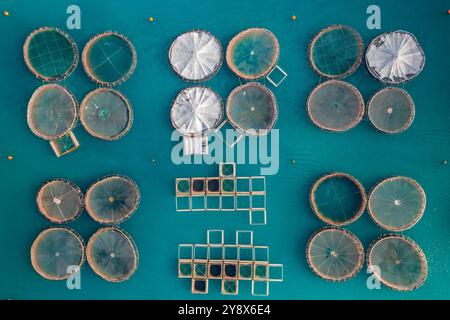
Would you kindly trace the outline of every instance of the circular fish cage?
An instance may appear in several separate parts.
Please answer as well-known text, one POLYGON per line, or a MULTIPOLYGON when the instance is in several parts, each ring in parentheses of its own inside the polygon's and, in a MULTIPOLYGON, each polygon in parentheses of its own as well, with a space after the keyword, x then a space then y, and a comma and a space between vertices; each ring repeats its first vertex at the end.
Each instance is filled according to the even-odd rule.
POLYGON ((115 86, 127 80, 134 72, 137 62, 137 55, 133 44, 123 35, 116 32, 109 31, 97 35, 90 39, 84 48, 82 54, 82 63, 86 72, 91 79, 101 85, 110 87, 115 86))
POLYGON ((72 37, 60 29, 52 27, 42 27, 32 32, 27 38, 23 47, 23 53, 25 62, 30 71, 38 78, 42 80, 51 82, 63 80, 69 76, 77 66, 79 59, 79 54, 77 46, 72 37))
POLYGON ((51 227, 41 232, 35 240, 31 248, 31 263, 36 272, 46 279, 53 280, 61 280, 66 279, 74 272, 80 269, 84 261, 85 248, 82 238, 74 231, 70 229, 61 227, 51 227))
POLYGON ((226 105, 226 114, 231 125, 237 130, 245 134, 252 136, 259 136, 266 135, 274 126, 278 117, 278 109, 276 99, 273 93, 266 87, 256 82, 251 82, 237 87, 232 91, 228 97, 226 105))
POLYGON ((215 75, 219 70, 222 64, 222 47, 218 39, 208 32, 201 30, 193 30, 195 31, 186 32, 178 36, 173 42, 169 50, 169 61, 174 71, 185 81, 206 81, 215 75))
POLYGON ((117 140, 126 134, 131 128, 133 121, 133 113, 131 105, 127 98, 121 92, 108 88, 100 88, 91 92, 85 97, 80 106, 80 121, 88 133, 97 138, 109 141, 117 140))
POLYGON ((337 282, 345 281, 355 276, 362 268, 364 261, 364 249, 360 240, 352 233, 344 229, 333 227, 325 227, 315 232, 309 239, 306 250, 306 256, 308 264, 314 273, 325 280, 337 282))
POLYGON ((363 42, 361 37, 357 31, 345 25, 332 25, 323 29, 316 34, 311 41, 309 47, 308 52, 310 64, 315 72, 321 76, 334 79, 347 77, 355 71, 359 66, 362 60, 363 52, 363 42))
POLYGON ((84 200, 80 188, 70 181, 63 179, 55 179, 46 182, 42 185, 37 194, 36 200, 38 208, 41 214, 50 221, 56 223, 66 223, 74 220, 82 213, 84 200))
POLYGON ((178 94, 172 105, 170 115, 173 126, 185 136, 198 136, 203 134, 210 130, 215 128, 219 125, 223 115, 223 104, 222 100, 218 94, 210 88, 197 86, 184 89, 178 94))
POLYGON ((367 67, 370 73, 377 79, 385 83, 394 84, 398 84, 413 79, 423 70, 425 63, 425 55, 420 45, 414 35, 405 31, 394 31, 377 36, 372 40, 367 49, 365 58, 367 67))
POLYGON ((86 210, 91 217, 96 221, 103 224, 118 224, 128 219, 138 208, 140 201, 140 191, 138 185, 130 178, 120 175, 110 175, 100 179, 90 186, 86 192, 85 197, 85 204, 86 210))
POLYGON ((329 80, 317 86, 309 95, 307 101, 307 113, 312 122, 321 129, 333 132, 342 132, 350 129, 356 126, 361 120, 364 114, 364 101, 362 96, 358 90, 351 84, 338 80, 329 80))
POLYGON ((78 105, 74 96, 65 88, 57 84, 46 84, 36 89, 29 101, 27 111, 27 121, 30 128, 35 135, 46 140, 52 140, 60 137, 64 135, 75 127, 77 120, 77 109, 78 105))
POLYGON ((250 28, 239 33, 231 40, 227 48, 226 55, 226 60, 229 67, 236 75, 244 79, 253 80, 261 78, 269 74, 277 64, 280 50, 278 40, 272 32, 263 28, 250 28))
POLYGON ((368 212, 376 224, 385 229, 391 231, 404 231, 414 226, 422 217, 424 213, 426 205, 426 196, 422 187, 414 180, 408 177, 396 176, 383 180, 373 187, 369 195, 368 206, 368 212))
POLYGON ((311 207, 314 213, 319 219, 328 224, 334 226, 342 226, 347 225, 355 221, 361 216, 365 209, 367 200, 365 190, 361 183, 357 179, 350 175, 345 173, 332 173, 323 176, 316 181, 313 185, 310 192, 310 201, 311 207))
POLYGON ((88 262, 95 273, 104 279, 111 282, 120 282, 129 279, 136 270, 138 265, 139 258, 137 248, 132 238, 121 229, 114 227, 106 227, 98 230, 89 240, 86 252, 88 262))
POLYGON ((367 113, 369 120, 375 128, 385 133, 394 134, 403 132, 412 124, 415 114, 415 107, 412 99, 406 91, 402 89, 394 87, 388 87, 382 89, 373 95, 367 106, 367 113))
POLYGON ((402 235, 386 235, 374 241, 370 246, 367 252, 367 264, 370 271, 372 271, 376 278, 389 288, 401 291, 411 291, 421 286, 427 278, 428 268, 426 256, 419 246, 412 240, 402 235))

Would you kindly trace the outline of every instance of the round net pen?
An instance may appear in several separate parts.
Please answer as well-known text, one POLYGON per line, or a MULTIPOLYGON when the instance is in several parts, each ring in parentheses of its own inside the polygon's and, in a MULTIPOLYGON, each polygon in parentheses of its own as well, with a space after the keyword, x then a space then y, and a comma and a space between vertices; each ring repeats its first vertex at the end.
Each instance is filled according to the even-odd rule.
POLYGON ((412 240, 403 235, 386 235, 374 241, 370 246, 367 252, 367 262, 369 270, 384 284, 390 288, 401 291, 411 291, 421 286, 427 278, 428 268, 426 256, 419 246, 412 240))
POLYGON ((414 180, 408 177, 396 176, 383 180, 373 187, 369 195, 368 206, 368 212, 376 224, 385 229, 391 231, 404 231, 414 226, 422 217, 424 213, 426 205, 426 196, 422 187, 414 180))
POLYGON ((23 47, 23 53, 25 62, 30 71, 38 78, 43 80, 52 82, 63 80, 69 76, 77 66, 79 59, 79 54, 77 46, 73 39, 66 33, 59 29, 51 27, 42 27, 32 32, 27 38, 23 47))
POLYGON ((126 134, 131 128, 133 121, 133 113, 131 105, 127 98, 121 92, 108 88, 100 88, 91 92, 85 97, 80 106, 80 121, 88 133, 97 138, 109 141, 117 140, 126 134))
POLYGON ((376 37, 372 40, 367 49, 365 58, 367 67, 370 73, 376 78, 384 83, 397 84, 413 79, 423 70, 425 63, 425 55, 415 36, 408 32, 404 31, 397 31, 386 33, 376 37))
POLYGON ((274 126, 278 117, 278 109, 276 99, 273 93, 266 87, 256 82, 252 82, 236 87, 230 94, 227 99, 226 110, 227 117, 230 123, 235 129, 244 134, 252 136, 259 136, 266 135, 274 126))
POLYGON ((140 201, 140 191, 137 184, 130 178, 120 175, 110 175, 102 178, 90 186, 86 192, 85 197, 85 204, 86 210, 91 217, 96 221, 103 224, 118 224, 129 218, 138 208, 140 201))
POLYGON ((97 35, 90 39, 84 48, 82 54, 82 63, 86 72, 91 79, 101 85, 110 87, 115 86, 125 81, 131 76, 135 69, 137 62, 137 56, 136 51, 132 43, 123 35, 116 32, 109 31, 97 35))
POLYGON ((38 88, 33 94, 28 103, 27 116, 27 121, 30 128, 35 135, 46 140, 53 140, 64 135, 73 129, 77 121, 77 102, 74 96, 65 88, 57 84, 46 84, 38 88))
POLYGON ((174 71, 185 81, 206 81, 215 75, 219 70, 222 64, 222 47, 218 39, 208 32, 201 30, 196 30, 180 34, 173 42, 169 50, 169 61, 174 71))
POLYGON ((111 282, 120 282, 129 279, 136 270, 138 265, 139 258, 137 248, 132 238, 121 229, 114 227, 106 227, 98 230, 89 240, 86 252, 88 262, 95 273, 104 279, 111 282))
POLYGON ((347 225, 355 221, 361 216, 365 209, 367 200, 365 190, 361 183, 357 179, 350 175, 345 173, 333 173, 322 176, 313 185, 310 192, 310 201, 311 207, 315 215, 321 220, 329 225, 338 226, 347 225))
POLYGON ((314 36, 310 43, 308 51, 310 65, 316 73, 323 77, 336 79, 346 77, 353 73, 359 66, 362 60, 363 52, 363 42, 361 37, 358 32, 348 26, 340 25, 332 25, 323 29, 314 36))
POLYGON ((46 279, 53 280, 61 280, 66 279, 74 272, 79 271, 84 261, 85 248, 82 238, 74 231, 68 228, 56 227, 52 227, 41 232, 35 240, 31 248, 31 263, 36 272, 46 279))
POLYGON ((244 79, 253 80, 261 78, 268 75, 274 68, 277 64, 280 51, 278 40, 273 33, 266 29, 260 28, 251 28, 238 33, 230 42, 227 48, 226 55, 226 60, 229 67, 236 75, 244 79))
POLYGON ((330 281, 339 282, 347 280, 355 276, 361 269, 364 262, 364 249, 359 239, 353 234, 347 230, 333 227, 325 227, 315 232, 309 239, 306 250, 306 257, 309 266, 315 274, 324 279, 330 281))
POLYGON ((307 113, 312 122, 321 129, 333 132, 342 132, 350 129, 356 126, 361 120, 364 114, 364 101, 362 96, 356 88, 350 84, 339 80, 329 80, 317 86, 310 94, 307 100, 307 113))
POLYGON ((392 134, 400 133, 409 128, 413 121, 415 114, 415 107, 412 99, 408 93, 404 90, 396 87, 388 87, 382 89, 373 95, 369 101, 367 107, 367 112, 369 120, 375 128, 385 133, 392 134))
POLYGON ((170 115, 173 126, 184 135, 189 137, 200 136, 206 133, 210 130, 216 128, 219 124, 223 116, 223 103, 219 95, 210 88, 197 86, 184 89, 178 94, 172 105, 170 115))
POLYGON ((54 223, 66 223, 74 220, 82 213, 84 200, 80 188, 70 181, 62 179, 55 179, 49 181, 42 185, 37 194, 36 200, 38 208, 41 214, 50 221, 54 223))

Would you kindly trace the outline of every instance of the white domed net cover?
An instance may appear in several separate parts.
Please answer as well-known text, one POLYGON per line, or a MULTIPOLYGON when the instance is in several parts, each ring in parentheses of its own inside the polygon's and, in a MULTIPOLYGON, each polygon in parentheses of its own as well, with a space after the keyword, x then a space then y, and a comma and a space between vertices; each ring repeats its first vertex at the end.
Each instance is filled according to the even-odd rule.
POLYGON ((62 179, 56 179, 47 182, 39 189, 36 200, 40 212, 49 220, 55 223, 64 223, 75 220, 82 212, 83 206, 83 196, 81 190, 73 182, 62 179))
POLYGON ((425 192, 417 182, 410 178, 406 177, 397 176, 385 179, 377 184, 372 190, 369 195, 368 208, 369 213, 375 222, 381 227, 391 231, 402 231, 410 228, 416 224, 421 218, 425 210, 426 202, 425 192))
POLYGON ((87 260, 94 272, 106 280, 113 282, 119 282, 124 281, 131 277, 137 268, 138 264, 138 253, 136 245, 130 236, 122 230, 117 228, 102 228, 95 233, 90 239, 87 246, 87 260))
POLYGON ((312 122, 320 128, 326 130, 336 132, 340 132, 348 130, 357 125, 362 119, 364 112, 364 100, 360 93, 355 87, 348 83, 337 80, 330 80, 317 86, 310 94, 307 101, 307 112, 312 122))
POLYGON ((234 73, 240 77, 245 79, 252 80, 260 78, 270 73, 276 65, 279 57, 279 52, 280 52, 278 40, 273 33, 266 29, 260 28, 250 28, 239 33, 231 40, 227 48, 226 56, 227 64, 234 73))
POLYGON ((308 241, 306 252, 307 261, 312 271, 322 278, 331 281, 344 281, 353 277, 361 270, 364 260, 364 249, 361 242, 355 235, 348 231, 343 229, 331 227, 325 227, 314 233, 308 241))
POLYGON ((116 32, 108 31, 95 36, 89 40, 82 52, 82 60, 83 66, 86 72, 91 79, 99 84, 106 86, 115 86, 127 80, 134 72, 137 62, 137 55, 133 44, 123 35, 116 32))
POLYGON ((394 87, 388 87, 377 92, 370 100, 367 107, 368 118, 375 128, 383 132, 393 134, 405 131, 411 124, 415 115, 415 107, 412 99, 406 91, 402 89, 394 87))
POLYGON ((217 126, 220 122, 223 116, 223 104, 221 98, 216 92, 209 88, 203 87, 191 87, 183 90, 178 94, 172 105, 170 116, 173 126, 179 131, 185 135, 190 136, 200 135, 217 126))
POLYGON ((420 45, 414 35, 405 31, 396 31, 383 34, 373 39, 369 45, 366 54, 366 60, 367 68, 373 76, 383 82, 395 84, 409 80, 417 76, 422 70, 425 64, 425 55, 420 45))
POLYGON ((71 229, 58 227, 52 227, 41 232, 33 243, 31 250, 31 260, 33 268, 43 277, 52 280, 59 280, 66 279, 74 272, 80 268, 84 261, 84 245, 80 236, 71 229))
POLYGON ((86 192, 85 199, 85 206, 88 213, 95 221, 106 224, 118 224, 129 218, 138 208, 140 201, 140 191, 136 183, 130 178, 119 175, 111 175, 103 178, 91 185, 86 192))
POLYGON ((131 128, 133 121, 133 113, 131 105, 126 97, 121 93, 115 90, 107 88, 100 88, 89 93, 82 102, 80 106, 80 121, 88 132, 95 137, 109 141, 118 139, 125 135, 131 128))
POLYGON ((77 102, 72 94, 65 88, 56 84, 48 84, 39 87, 33 94, 28 104, 27 115, 28 124, 33 133, 39 137, 48 140, 52 140, 62 136, 73 129, 77 121, 77 102))
POLYGON ((364 210, 366 205, 366 196, 365 189, 359 181, 351 175, 344 173, 333 173, 322 176, 313 185, 310 192, 310 202, 312 210, 317 217, 326 223, 335 226, 341 226, 349 224, 355 221, 360 217, 364 210))
POLYGON ((203 81, 209 79, 217 73, 222 64, 222 48, 218 39, 208 32, 200 30, 196 30, 181 34, 173 42, 169 50, 169 59, 173 69, 179 76, 185 80, 196 81, 203 81))
POLYGON ((357 69, 361 62, 363 54, 363 42, 361 37, 358 32, 348 26, 340 25, 333 25, 323 29, 318 33, 314 37, 311 41, 308 52, 309 56, 309 60, 312 67, 320 76, 331 78, 343 78, 351 74, 357 69))
POLYGON ((77 66, 79 58, 79 54, 77 46, 73 39, 65 32, 56 28, 50 27, 41 27, 30 34, 27 38, 24 44, 23 51, 25 62, 32 73, 37 77, 45 81, 60 81, 68 77, 77 66))
POLYGON ((236 87, 230 94, 227 101, 226 108, 227 116, 232 126, 245 134, 255 136, 267 134, 274 126, 278 116, 278 108, 274 94, 264 86, 256 82, 252 82, 236 87))
POLYGON ((393 289, 404 291, 408 291, 413 290, 421 286, 426 281, 428 270, 427 260, 425 255, 419 246, 413 240, 401 235, 386 235, 375 241, 370 246, 367 253, 367 260, 368 266, 376 277, 385 285, 393 289))

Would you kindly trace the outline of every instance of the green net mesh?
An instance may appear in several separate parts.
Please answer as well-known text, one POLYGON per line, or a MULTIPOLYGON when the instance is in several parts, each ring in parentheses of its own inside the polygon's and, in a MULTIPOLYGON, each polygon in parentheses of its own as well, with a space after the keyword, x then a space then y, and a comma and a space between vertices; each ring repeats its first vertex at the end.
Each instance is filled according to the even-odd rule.
POLYGON ((394 87, 388 87, 377 92, 370 100, 368 104, 368 117, 371 123, 380 131, 393 134, 402 132, 410 126, 414 118, 415 112, 415 106, 410 96, 405 90, 394 87))
POLYGON ((410 178, 397 176, 397 177, 388 178, 380 182, 374 187, 369 196, 368 207, 369 213, 376 223, 387 230, 394 231, 402 231, 410 228, 416 224, 422 217, 426 206, 426 199, 424 190, 417 182, 410 178))
POLYGON ((317 86, 310 94, 307 101, 307 112, 312 122, 320 128, 326 130, 336 132, 340 132, 348 130, 357 125, 361 120, 364 113, 364 101, 359 91, 353 86, 345 82, 337 80, 330 80, 317 86))
POLYGON ((47 27, 43 27, 32 32, 26 39, 23 50, 25 62, 32 73, 39 78, 46 81, 59 81, 64 79, 69 76, 76 67, 79 59, 78 54, 78 49, 73 39, 66 33, 56 28, 47 27))
POLYGON ((354 30, 349 27, 341 25, 333 25, 322 30, 314 36, 309 47, 309 59, 313 69, 321 76, 331 78, 342 78, 347 76, 354 72, 361 63, 363 52, 363 44, 361 36, 354 30))
POLYGON ((49 228, 40 233, 34 242, 31 249, 31 261, 34 268, 42 277, 52 280, 60 280, 68 278, 73 272, 80 268, 84 261, 84 245, 80 236, 71 229, 57 227, 59 228, 49 228))
POLYGON ((365 190, 361 183, 353 177, 344 173, 332 173, 322 177, 315 182, 310 193, 310 203, 313 211, 318 218, 331 225, 339 226, 346 225, 358 219, 364 211, 366 203, 366 197, 365 190))
POLYGON ((229 96, 227 101, 226 110, 227 116, 230 122, 236 129, 249 135, 263 135, 268 133, 272 128, 274 126, 278 116, 278 110, 275 97, 271 91, 264 86, 255 82, 251 82, 244 85, 239 86, 232 91, 229 96))
POLYGON ((56 223, 64 223, 75 220, 82 212, 83 204, 83 198, 81 190, 72 182, 64 179, 57 179, 46 182, 39 190, 36 199, 39 211, 49 220, 56 223))
POLYGON ((89 93, 82 102, 80 106, 80 119, 82 124, 89 133, 95 137, 105 140, 117 140, 128 132, 131 127, 133 119, 133 115, 131 105, 125 96, 118 91, 106 88, 100 88, 89 93))
POLYGON ((57 138, 72 130, 76 123, 77 119, 77 103, 74 96, 65 88, 56 84, 48 84, 40 87, 34 92, 28 104, 27 117, 28 124, 33 133, 42 138, 49 140, 57 138))
POLYGON ((368 250, 367 256, 368 266, 375 276, 383 283, 387 286, 393 289, 405 291, 413 290, 421 286, 426 279, 428 270, 427 261, 425 255, 419 246, 415 242, 408 238, 400 235, 387 235, 375 241, 368 250))
POLYGON ((309 240, 306 251, 307 260, 310 267, 317 275, 324 279, 332 281, 344 281, 353 277, 361 270, 364 259, 364 249, 359 239, 349 231, 337 228, 323 228, 313 234, 309 240))
POLYGON ((114 86, 127 80, 134 71, 137 62, 137 58, 135 49, 131 42, 123 35, 113 32, 106 32, 95 36, 88 42, 83 50, 82 57, 83 66, 89 76, 97 83, 107 86, 114 86))
POLYGON ((87 260, 94 272, 106 280, 113 282, 119 282, 127 280, 134 273, 137 268, 138 262, 138 254, 137 249, 131 237, 121 230, 117 228, 104 228, 97 231, 90 239, 87 246, 87 260))
POLYGON ((86 192, 85 203, 86 209, 89 215, 97 222, 108 224, 118 224, 129 218, 138 208, 140 201, 140 191, 136 183, 131 179, 127 177, 118 175, 113 175, 102 178, 89 187, 86 192))
POLYGON ((230 42, 227 48, 226 57, 227 63, 231 70, 241 78, 252 80, 265 76, 276 66, 279 55, 279 46, 277 38, 269 30, 261 28, 252 28, 243 31, 236 35, 230 42))

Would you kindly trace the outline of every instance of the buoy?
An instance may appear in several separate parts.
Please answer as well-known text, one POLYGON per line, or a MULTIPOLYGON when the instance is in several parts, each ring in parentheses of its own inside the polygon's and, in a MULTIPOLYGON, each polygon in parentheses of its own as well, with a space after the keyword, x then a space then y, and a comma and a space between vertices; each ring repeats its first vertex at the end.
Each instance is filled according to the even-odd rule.
POLYGON ((442 162, 445 166, 446 164, 447 166, 448 162, 447 160, 443 160, 442 162))
POLYGON ((149 17, 148 21, 149 20, 151 22, 155 21, 154 20, 154 18, 153 17, 149 17))
POLYGON ((5 15, 3 16, 9 16, 9 12, 5 10, 3 14, 5 15))
POLYGON ((450 16, 450 8, 447 12, 450 16))
POLYGON ((297 18, 294 14, 291 18, 294 22, 297 18))
POLYGON ((10 155, 6 158, 9 160, 13 160, 13 156, 11 155, 10 155))
POLYGON ((295 158, 294 160, 293 158, 291 161, 291 164, 295 164, 296 162, 295 158))

